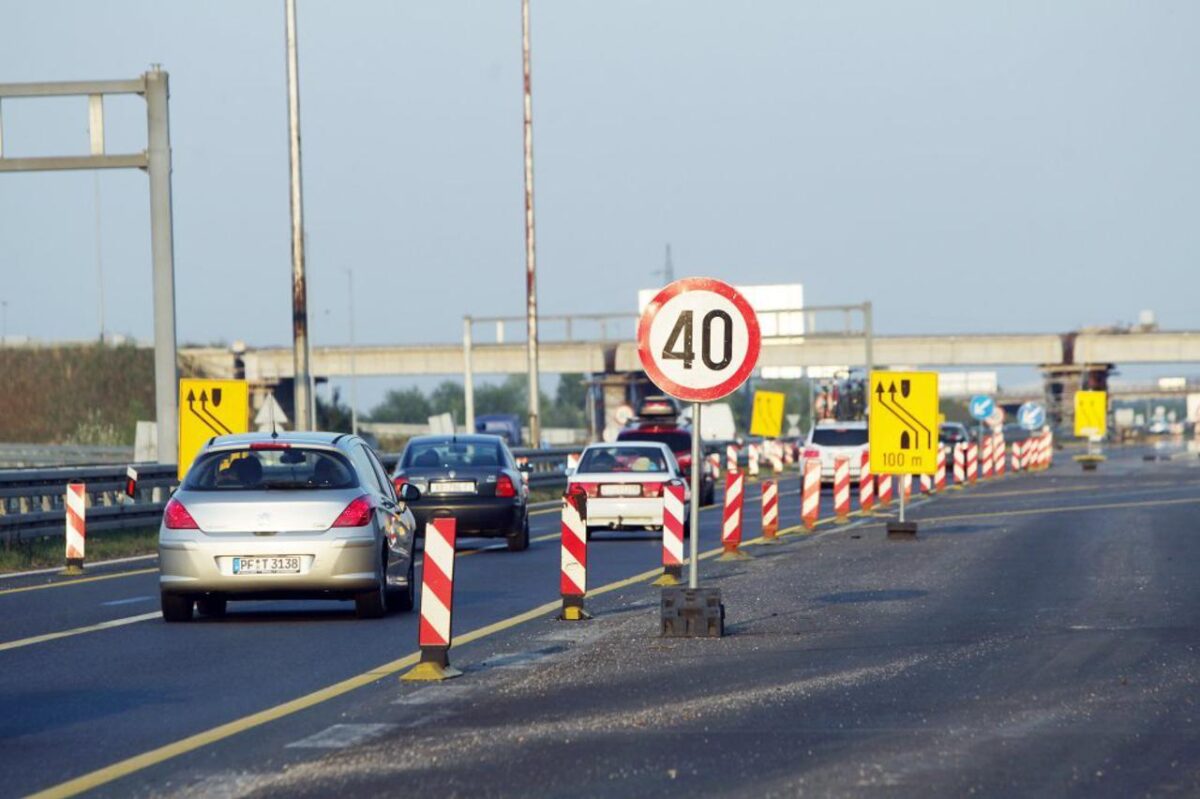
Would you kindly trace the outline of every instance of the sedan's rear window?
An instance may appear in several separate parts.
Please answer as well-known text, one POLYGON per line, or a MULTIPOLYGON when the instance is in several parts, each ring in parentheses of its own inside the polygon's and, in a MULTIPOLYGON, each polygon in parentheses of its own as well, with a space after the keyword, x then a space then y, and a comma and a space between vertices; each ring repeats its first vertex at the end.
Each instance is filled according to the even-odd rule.
POLYGON ((590 448, 584 453, 577 471, 583 473, 652 472, 664 472, 668 470, 664 454, 659 450, 646 447, 631 447, 610 446, 590 448))
POLYGON ((263 449, 247 449, 223 450, 201 455, 190 468, 182 486, 184 490, 208 491, 295 490, 344 489, 358 486, 358 480, 352 467, 344 457, 333 451, 301 448, 263 449))
POLYGON ((505 462, 499 443, 489 442, 436 441, 415 441, 410 443, 405 451, 402 461, 402 467, 420 469, 424 468, 435 469, 477 467, 501 467, 505 462))
POLYGON ((812 443, 820 446, 843 447, 861 446, 868 442, 868 431, 864 428, 831 428, 817 428, 813 433, 812 443))
POLYGON ((641 430, 624 430, 619 433, 618 439, 622 441, 636 441, 659 442, 664 444, 675 453, 689 452, 691 448, 691 433, 681 431, 658 431, 654 432, 641 430))

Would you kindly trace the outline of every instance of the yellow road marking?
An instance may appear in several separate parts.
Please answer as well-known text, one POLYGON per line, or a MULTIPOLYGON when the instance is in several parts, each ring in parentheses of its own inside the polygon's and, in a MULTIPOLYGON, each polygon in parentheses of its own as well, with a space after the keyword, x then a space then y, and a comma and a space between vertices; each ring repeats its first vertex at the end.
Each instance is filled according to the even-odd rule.
POLYGON ((152 573, 158 571, 157 567, 144 569, 121 572, 113 574, 100 575, 28 586, 0 590, 0 595, 4 595, 53 588, 72 586, 99 581, 152 573))
POLYGON ((54 632, 8 642, 0 643, 0 652, 11 650, 49 641, 86 633, 114 628, 162 617, 159 611, 155 611, 139 615, 107 621, 92 625, 54 632))
POLYGON ((1064 513, 1086 511, 1172 505, 1200 504, 1200 498, 1189 498, 1172 500, 1154 500, 1131 502, 1094 504, 1055 508, 1046 508, 988 512, 981 513, 922 518, 913 520, 921 523, 966 520, 997 517, 1064 513))

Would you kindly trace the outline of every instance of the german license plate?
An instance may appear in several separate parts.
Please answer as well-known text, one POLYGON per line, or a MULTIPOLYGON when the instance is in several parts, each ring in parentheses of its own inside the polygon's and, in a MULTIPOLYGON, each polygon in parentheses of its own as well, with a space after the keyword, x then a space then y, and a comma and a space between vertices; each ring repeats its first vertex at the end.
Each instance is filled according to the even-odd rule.
POLYGON ((444 481, 431 483, 429 493, 434 494, 473 494, 477 490, 474 481, 444 481))
POLYGON ((642 491, 640 484, 606 484, 600 486, 600 496, 625 497, 636 497, 641 495, 642 491))
POLYGON ((300 556, 276 556, 274 557, 233 557, 232 570, 234 574, 295 574, 300 572, 300 556))

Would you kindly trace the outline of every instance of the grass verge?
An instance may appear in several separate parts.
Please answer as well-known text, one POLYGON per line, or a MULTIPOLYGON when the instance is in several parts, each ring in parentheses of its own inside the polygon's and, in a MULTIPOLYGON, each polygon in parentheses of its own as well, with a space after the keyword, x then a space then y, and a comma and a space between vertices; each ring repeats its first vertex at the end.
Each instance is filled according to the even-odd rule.
MULTIPOLYGON (((87 562, 91 562, 139 555, 152 554, 156 551, 158 536, 158 526, 121 531, 113 531, 95 534, 87 539, 87 562)), ((64 541, 62 537, 38 539, 15 544, 9 549, 0 548, 0 574, 64 565, 64 541)))

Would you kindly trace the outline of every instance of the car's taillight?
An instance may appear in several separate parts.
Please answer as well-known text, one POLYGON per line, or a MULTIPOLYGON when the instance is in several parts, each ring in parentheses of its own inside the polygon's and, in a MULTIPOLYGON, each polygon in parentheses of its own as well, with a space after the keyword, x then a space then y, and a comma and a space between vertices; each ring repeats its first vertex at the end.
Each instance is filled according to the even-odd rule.
POLYGON ((683 454, 677 453, 676 456, 677 462, 681 470, 690 470, 691 465, 692 463, 690 454, 683 454))
POLYGON ((593 498, 599 496, 599 483, 578 483, 571 483, 568 488, 568 492, 583 492, 589 497, 593 498))
POLYGON ((171 498, 164 509, 164 525, 169 529, 198 529, 200 528, 184 505, 176 499, 171 498))
POLYGON ((269 442, 252 442, 250 445, 250 449, 255 451, 264 450, 270 451, 273 450, 287 450, 291 448, 290 443, 271 441, 269 442))
POLYGON ((818 449, 808 448, 803 451, 802 458, 820 458, 820 452, 818 449))
POLYGON ((372 515, 372 507, 366 495, 361 495, 353 500, 339 515, 332 526, 336 528, 353 527, 362 527, 369 523, 372 515))
POLYGON ((649 498, 661 497, 663 493, 663 483, 656 483, 648 482, 642 484, 642 497, 649 498))
POLYGON ((514 484, 512 480, 507 474, 501 473, 498 478, 496 483, 495 496, 502 498, 511 498, 516 496, 516 492, 514 484))

